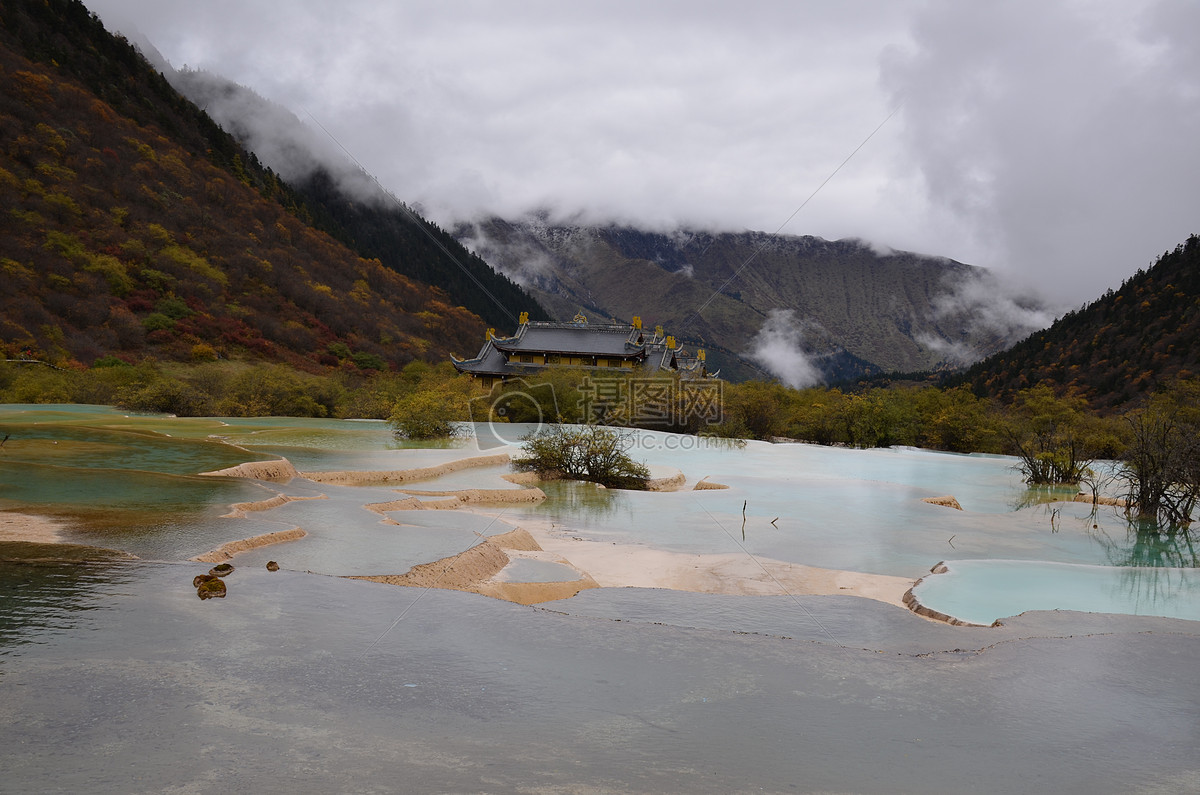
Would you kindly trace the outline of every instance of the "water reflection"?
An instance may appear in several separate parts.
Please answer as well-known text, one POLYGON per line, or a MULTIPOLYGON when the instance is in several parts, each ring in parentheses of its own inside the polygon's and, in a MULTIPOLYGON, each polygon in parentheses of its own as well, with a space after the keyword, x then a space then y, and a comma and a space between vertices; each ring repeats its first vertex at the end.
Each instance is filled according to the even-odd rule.
POLYGON ((111 606, 104 593, 125 582, 129 575, 128 563, 117 562, 118 553, 81 546, 0 542, 0 656, 14 653, 21 644, 43 643, 61 630, 87 628, 89 611, 105 610, 111 606))
POLYGON ((569 519, 593 519, 613 516, 622 511, 629 512, 628 501, 623 499, 624 493, 599 487, 594 484, 575 481, 550 481, 537 484, 547 496, 547 500, 539 507, 537 512, 547 515, 558 521, 569 519))
POLYGON ((1188 531, 1165 532, 1154 522, 1126 520, 1124 538, 1116 539, 1096 526, 1092 534, 1104 550, 1110 566, 1121 567, 1120 586, 1130 603, 1150 612, 1154 607, 1194 595, 1198 586, 1196 579, 1184 570, 1200 568, 1200 550, 1188 531))
POLYGON ((1129 567, 1120 570, 1120 588, 1126 601, 1134 606, 1133 613, 1161 614, 1164 606, 1179 602, 1192 601, 1200 590, 1200 582, 1193 575, 1192 570, 1175 568, 1129 567))
POLYGON ((1011 510, 1015 511, 1031 507, 1049 504, 1054 502, 1071 501, 1080 490, 1074 485, 1047 485, 1045 486, 1031 486, 1022 491, 1014 492, 1012 501, 1010 503, 1011 510))
POLYGON ((1092 535, 1104 550, 1110 565, 1142 568, 1153 567, 1184 568, 1200 568, 1200 551, 1189 531, 1163 532, 1154 524, 1131 521, 1126 524, 1127 533, 1123 539, 1116 539, 1097 528, 1092 535))
POLYGON ((4 448, 4 462, 11 464, 55 465, 91 469, 127 469, 169 474, 191 474, 234 466, 248 460, 262 460, 273 456, 251 453, 223 444, 201 440, 179 439, 143 430, 99 428, 72 424, 22 423, 0 422, 0 437, 9 436, 4 448))
POLYGON ((62 519, 73 531, 68 539, 122 549, 142 557, 179 558, 197 554, 228 539, 229 532, 236 532, 228 520, 220 518, 232 503, 264 499, 271 494, 250 481, 164 474, 133 470, 65 467, 15 463, 0 460, 0 506, 6 510, 29 511, 62 519))

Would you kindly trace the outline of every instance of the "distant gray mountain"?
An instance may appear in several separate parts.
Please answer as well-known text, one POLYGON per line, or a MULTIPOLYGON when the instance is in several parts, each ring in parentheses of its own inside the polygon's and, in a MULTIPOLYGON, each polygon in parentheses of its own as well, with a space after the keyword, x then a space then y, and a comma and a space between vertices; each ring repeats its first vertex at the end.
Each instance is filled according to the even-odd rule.
POLYGON ((441 262, 435 251, 413 253, 427 242, 402 236, 412 226, 387 210, 379 185, 287 110, 220 76, 205 72, 172 69, 148 43, 141 43, 175 84, 280 174, 293 181, 319 216, 316 223, 358 250, 407 275, 440 286, 493 324, 508 322, 503 311, 475 288, 481 280, 511 314, 528 309, 533 317, 569 319, 580 311, 592 318, 626 320, 637 314, 650 326, 660 324, 695 347, 707 348, 711 365, 733 380, 770 375, 796 385, 849 378, 882 371, 911 371, 964 366, 1006 348, 1053 320, 1033 299, 1008 297, 987 271, 947 259, 877 249, 859 240, 827 241, 816 237, 681 230, 663 233, 613 226, 595 227, 555 225, 536 218, 513 222, 496 219, 458 225, 453 235, 486 262, 461 254, 475 281, 441 262))
POLYGON ((908 372, 959 367, 1000 351, 1053 320, 1034 299, 1009 297, 988 271, 955 261, 898 251, 881 251, 859 240, 828 241, 819 238, 749 232, 713 234, 686 230, 662 233, 615 226, 597 227, 555 225, 537 219, 512 222, 495 218, 455 228, 455 237, 530 292, 557 318, 569 319, 579 312, 601 319, 627 320, 635 315, 709 351, 710 362, 734 380, 771 374, 797 386, 884 371, 908 372))

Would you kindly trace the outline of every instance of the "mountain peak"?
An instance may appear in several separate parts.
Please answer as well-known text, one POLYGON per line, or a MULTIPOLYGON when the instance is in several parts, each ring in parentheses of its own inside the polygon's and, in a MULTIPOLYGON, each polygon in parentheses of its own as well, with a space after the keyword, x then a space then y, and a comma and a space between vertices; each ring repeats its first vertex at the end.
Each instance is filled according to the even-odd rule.
POLYGON ((812 359, 812 371, 822 380, 838 380, 881 371, 914 371, 958 366, 999 350, 1050 321, 1046 313, 1026 299, 1007 298, 990 272, 951 260, 889 249, 858 239, 831 241, 817 237, 748 231, 718 232, 684 228, 663 232, 624 226, 555 225, 546 218, 514 221, 493 218, 455 228, 457 238, 534 294, 557 317, 568 318, 581 309, 620 321, 638 314, 708 347, 723 372, 736 378, 770 375, 786 378, 795 368, 774 367, 775 357, 764 352, 764 334, 777 351, 780 339, 788 339, 794 355, 812 359), (985 300, 1006 310, 983 312, 980 302, 985 300))

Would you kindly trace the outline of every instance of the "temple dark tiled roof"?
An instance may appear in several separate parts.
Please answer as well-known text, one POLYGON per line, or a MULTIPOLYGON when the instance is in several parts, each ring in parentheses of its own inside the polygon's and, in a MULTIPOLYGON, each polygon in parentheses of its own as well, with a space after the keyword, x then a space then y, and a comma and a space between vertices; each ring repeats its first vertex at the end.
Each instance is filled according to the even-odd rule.
POLYGON ((523 322, 511 337, 496 337, 490 333, 478 355, 470 360, 452 360, 457 370, 483 379, 487 382, 534 374, 547 367, 564 366, 616 370, 644 375, 665 371, 677 371, 693 377, 706 376, 703 352, 691 355, 675 347, 673 338, 666 337, 659 328, 652 334, 644 333, 638 318, 630 325, 589 324, 577 318, 575 322, 527 322, 523 322))
POLYGON ((469 360, 454 360, 453 364, 459 372, 466 372, 475 375, 492 375, 497 376, 518 375, 519 371, 508 366, 507 359, 503 353, 494 346, 492 340, 488 340, 478 356, 469 360))
POLYGON ((514 337, 492 340, 496 348, 509 353, 524 352, 556 353, 562 355, 632 356, 644 351, 645 347, 640 329, 624 326, 551 323, 531 323, 523 326, 514 337))

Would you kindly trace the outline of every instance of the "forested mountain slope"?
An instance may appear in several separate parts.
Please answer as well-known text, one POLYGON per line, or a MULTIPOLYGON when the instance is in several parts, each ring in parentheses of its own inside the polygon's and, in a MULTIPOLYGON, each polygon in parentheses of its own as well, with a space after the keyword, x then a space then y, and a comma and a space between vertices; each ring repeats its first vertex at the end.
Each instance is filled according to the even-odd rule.
POLYGON ((220 122, 238 141, 289 182, 303 206, 302 217, 367 258, 373 258, 411 278, 440 287, 497 329, 512 327, 520 311, 528 311, 534 320, 550 317, 530 294, 462 245, 456 239, 387 192, 325 136, 304 124, 289 110, 215 73, 195 70, 176 70, 164 61, 159 65, 173 85, 220 122))
POLYGON ((6 288, 0 292, 0 345, 8 358, 26 352, 59 363, 90 363, 100 357, 188 359, 247 356, 310 366, 333 365, 376 367, 475 352, 486 324, 452 295, 361 256, 307 222, 311 216, 304 199, 179 94, 124 40, 111 36, 83 6, 74 1, 6 2, 0 6, 0 271, 6 288))
POLYGON ((967 370, 958 381, 966 381, 977 393, 1007 400, 1019 389, 1041 383, 1076 390, 1100 410, 1118 409, 1136 401, 1159 386, 1178 378, 1200 377, 1200 238, 1194 236, 1161 256, 1151 268, 1139 271, 1118 289, 1065 316, 1043 331, 1036 332, 1009 350, 982 361, 967 370))

